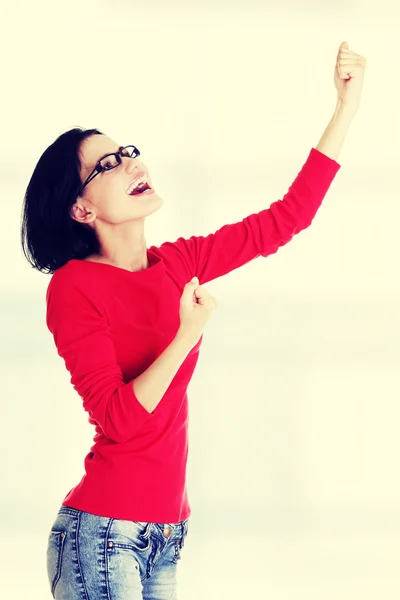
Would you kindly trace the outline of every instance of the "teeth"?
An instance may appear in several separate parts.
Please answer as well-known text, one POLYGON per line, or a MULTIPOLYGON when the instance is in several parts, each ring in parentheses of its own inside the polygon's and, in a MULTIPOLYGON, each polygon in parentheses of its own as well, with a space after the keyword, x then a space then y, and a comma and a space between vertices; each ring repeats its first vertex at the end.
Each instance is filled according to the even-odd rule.
POLYGON ((135 180, 129 187, 127 191, 128 194, 130 194, 139 184, 143 182, 147 182, 147 176, 143 176, 140 178, 135 180))

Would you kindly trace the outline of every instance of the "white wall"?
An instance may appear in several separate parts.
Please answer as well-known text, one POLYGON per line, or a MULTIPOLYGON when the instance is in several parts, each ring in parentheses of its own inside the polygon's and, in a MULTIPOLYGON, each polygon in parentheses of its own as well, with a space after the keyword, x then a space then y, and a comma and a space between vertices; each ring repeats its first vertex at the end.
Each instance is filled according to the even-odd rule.
POLYGON ((2 591, 9 600, 50 598, 44 566, 48 529, 67 491, 79 481, 93 433, 45 324, 45 291, 50 277, 29 269, 18 244, 22 197, 40 153, 63 131, 75 125, 99 128, 121 143, 138 145, 164 203, 163 209, 148 220, 147 245, 195 234, 205 234, 266 207, 284 195, 328 123, 336 103, 333 72, 338 45, 344 40, 368 60, 362 103, 339 158, 341 168, 312 226, 272 257, 262 258, 206 286, 222 303, 207 326, 200 360, 189 390, 191 417, 189 488, 192 509, 191 530, 180 567, 180 594, 189 600, 289 598, 398 598, 398 559, 400 547, 399 418, 400 300, 398 233, 399 41, 390 3, 319 2, 241 3, 70 2, 63 5, 40 0, 2 7, 1 218, 0 226, 1 292, 2 465, 1 470, 2 591))

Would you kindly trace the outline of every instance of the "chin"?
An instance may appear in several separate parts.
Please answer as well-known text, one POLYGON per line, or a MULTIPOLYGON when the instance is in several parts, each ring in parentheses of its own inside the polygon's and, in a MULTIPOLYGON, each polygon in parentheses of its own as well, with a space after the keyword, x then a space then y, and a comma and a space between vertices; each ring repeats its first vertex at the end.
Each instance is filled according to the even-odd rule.
POLYGON ((149 214, 150 214, 158 210, 163 206, 164 202, 162 198, 155 193, 151 194, 146 200, 148 203, 149 214))

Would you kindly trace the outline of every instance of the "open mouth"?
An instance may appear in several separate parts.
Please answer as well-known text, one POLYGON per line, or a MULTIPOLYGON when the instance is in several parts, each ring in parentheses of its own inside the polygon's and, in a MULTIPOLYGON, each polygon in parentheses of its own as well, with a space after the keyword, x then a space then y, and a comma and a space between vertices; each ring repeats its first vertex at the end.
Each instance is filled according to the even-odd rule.
POLYGON ((144 192, 152 189, 147 182, 148 181, 146 181, 138 184, 129 194, 130 195, 139 195, 144 192))
POLYGON ((127 191, 128 194, 132 196, 135 195, 139 195, 144 193, 147 192, 153 191, 147 180, 147 177, 148 176, 144 175, 136 179, 136 183, 135 181, 132 182, 127 191))

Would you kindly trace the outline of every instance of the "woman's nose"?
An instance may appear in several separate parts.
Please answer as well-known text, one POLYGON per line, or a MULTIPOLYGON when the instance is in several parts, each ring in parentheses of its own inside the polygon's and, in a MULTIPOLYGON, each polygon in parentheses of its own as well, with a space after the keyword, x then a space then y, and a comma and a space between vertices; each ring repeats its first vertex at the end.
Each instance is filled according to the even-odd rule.
POLYGON ((140 161, 139 161, 136 159, 128 158, 126 162, 126 167, 125 167, 128 173, 132 173, 135 169, 139 169, 141 165, 140 161))

